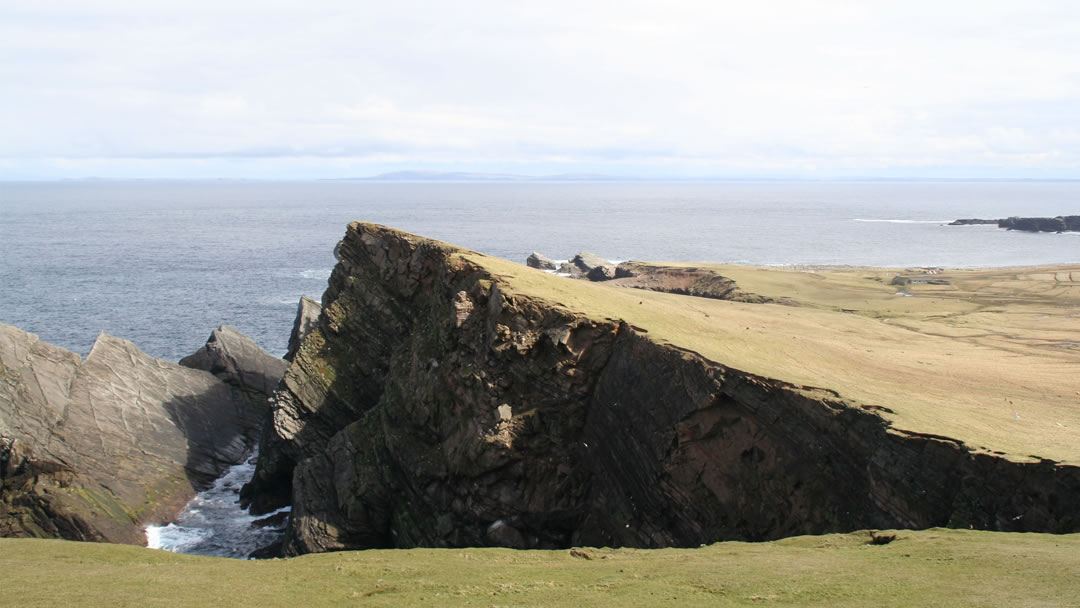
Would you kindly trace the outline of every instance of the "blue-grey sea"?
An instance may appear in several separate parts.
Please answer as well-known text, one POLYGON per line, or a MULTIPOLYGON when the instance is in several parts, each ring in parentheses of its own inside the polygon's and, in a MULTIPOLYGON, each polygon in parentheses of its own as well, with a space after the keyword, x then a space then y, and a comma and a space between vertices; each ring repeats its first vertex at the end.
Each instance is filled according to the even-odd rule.
POLYGON ((131 340, 149 354, 174 361, 198 349, 216 325, 231 324, 277 355, 284 352, 299 296, 320 297, 334 262, 332 251, 350 220, 375 221, 522 263, 533 249, 562 260, 584 249, 610 259, 701 261, 775 265, 804 264, 987 266, 1080 262, 1080 234, 1033 234, 1003 231, 991 226, 943 226, 954 218, 1080 214, 1080 182, 783 182, 639 183, 474 183, 73 181, 0 183, 0 321, 37 334, 44 340, 86 355, 100 330, 131 340))

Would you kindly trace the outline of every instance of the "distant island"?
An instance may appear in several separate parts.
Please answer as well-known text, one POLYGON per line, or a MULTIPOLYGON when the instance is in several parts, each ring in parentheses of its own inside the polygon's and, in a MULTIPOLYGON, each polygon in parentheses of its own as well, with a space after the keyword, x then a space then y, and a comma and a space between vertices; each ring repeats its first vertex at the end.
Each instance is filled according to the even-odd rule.
POLYGON ((573 173, 538 176, 498 173, 460 172, 448 172, 409 170, 385 173, 370 177, 356 178, 342 178, 327 181, 400 181, 413 182, 417 181, 450 182, 458 181, 479 182, 533 182, 540 181, 563 182, 600 181, 643 181, 641 179, 588 173, 573 173))
POLYGON ((1033 232, 1067 232, 1080 231, 1080 215, 1071 215, 1069 216, 1043 217, 1032 217, 1024 218, 1015 216, 1002 219, 979 219, 973 218, 955 220, 948 225, 984 225, 995 224, 1000 228, 1033 232))

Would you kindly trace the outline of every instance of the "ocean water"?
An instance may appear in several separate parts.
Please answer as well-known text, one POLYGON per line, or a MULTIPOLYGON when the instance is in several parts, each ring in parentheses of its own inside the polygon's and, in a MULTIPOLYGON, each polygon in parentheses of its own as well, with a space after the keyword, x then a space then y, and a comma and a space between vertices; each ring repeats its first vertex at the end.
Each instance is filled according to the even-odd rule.
MULTIPOLYGON (((866 183, 763 182, 759 183, 449 183, 275 182, 135 182, 0 183, 0 321, 38 334, 42 339, 86 355, 100 330, 131 340, 151 355, 175 361, 197 350, 217 324, 233 325, 272 353, 284 354, 299 296, 320 297, 334 263, 333 250, 350 220, 371 220, 522 263, 533 249, 559 260, 586 249, 606 258, 763 264, 838 264, 888 266, 986 266, 1080 262, 1080 234, 1033 234, 1003 231, 991 226, 944 226, 960 217, 1048 216, 1080 213, 1080 182, 866 183)), ((239 509, 237 492, 253 471, 251 462, 231 468, 212 488, 198 495, 174 523, 147 528, 148 546, 180 552, 241 558, 281 537, 280 527, 252 525, 256 519, 239 509)))
POLYGON ((1080 214, 1080 182, 924 182, 516 183, 465 183, 80 181, 44 183, 0 183, 0 321, 38 334, 44 340, 86 355, 100 330, 131 340, 149 354, 175 361, 200 347, 217 324, 231 324, 274 354, 284 354, 297 302, 302 294, 319 299, 334 263, 332 251, 350 220, 375 221, 522 263, 533 249, 559 260, 585 249, 610 259, 698 261, 762 264, 807 264, 987 266, 1080 262, 1080 234, 1028 234, 981 226, 948 227, 941 224, 962 217, 1080 214))
POLYGON ((268 546, 282 537, 284 526, 284 519, 289 511, 287 507, 266 515, 253 516, 239 507, 239 490, 253 475, 257 455, 252 455, 246 462, 229 468, 210 488, 197 494, 188 504, 175 522, 160 526, 146 527, 147 547, 188 554, 246 559, 253 551, 268 546))

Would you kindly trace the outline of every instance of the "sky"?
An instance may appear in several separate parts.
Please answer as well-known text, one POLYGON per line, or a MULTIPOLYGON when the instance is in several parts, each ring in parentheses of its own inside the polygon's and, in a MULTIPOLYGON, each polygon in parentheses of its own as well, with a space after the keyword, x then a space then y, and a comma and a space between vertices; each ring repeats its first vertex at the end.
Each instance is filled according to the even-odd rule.
POLYGON ((291 1, 0 0, 0 179, 112 178, 349 178, 402 170, 493 172, 533 175, 587 173, 632 177, 923 177, 1080 178, 1080 2, 966 0, 640 1, 291 1))

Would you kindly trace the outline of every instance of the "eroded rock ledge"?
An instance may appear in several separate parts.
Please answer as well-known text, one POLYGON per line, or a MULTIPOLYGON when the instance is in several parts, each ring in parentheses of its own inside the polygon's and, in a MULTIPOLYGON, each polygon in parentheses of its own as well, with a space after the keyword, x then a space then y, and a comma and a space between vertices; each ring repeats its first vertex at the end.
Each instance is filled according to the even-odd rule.
MULTIPOLYGON (((800 386, 743 372, 655 339, 627 323, 571 309, 520 287, 528 275, 508 276, 484 256, 380 226, 354 222, 342 241, 317 328, 304 340, 273 404, 273 425, 262 445, 258 469, 250 490, 256 509, 267 510, 291 501, 293 510, 285 541, 285 554, 378 547, 459 546, 565 547, 575 545, 656 547, 689 546, 729 539, 757 540, 865 528, 956 526, 985 529, 1066 532, 1079 530, 1080 469, 1051 462, 1021 463, 970 450, 949 438, 896 431, 870 407, 847 402, 831 391, 800 386)), ((582 282, 580 289, 607 289, 582 282)))

